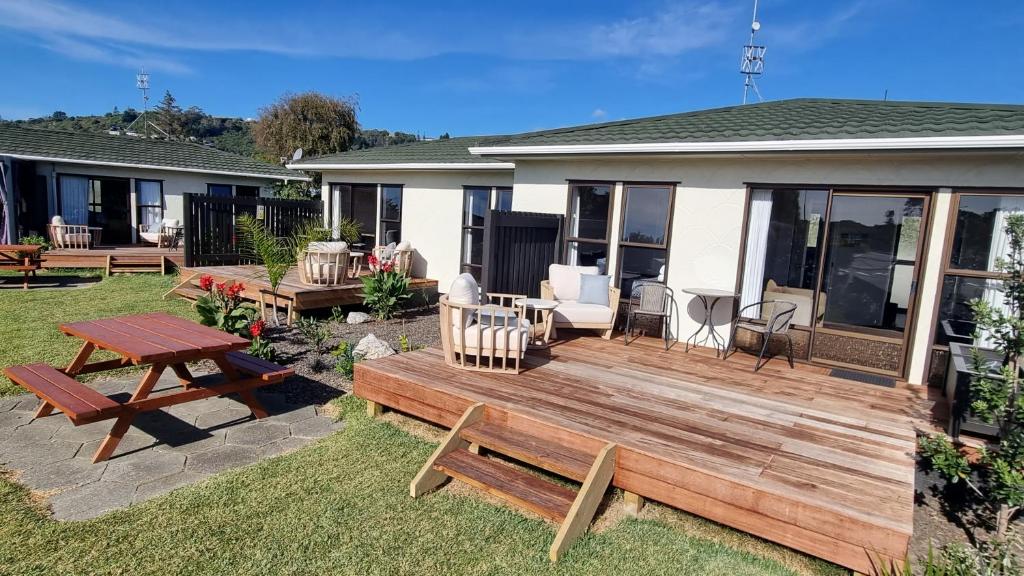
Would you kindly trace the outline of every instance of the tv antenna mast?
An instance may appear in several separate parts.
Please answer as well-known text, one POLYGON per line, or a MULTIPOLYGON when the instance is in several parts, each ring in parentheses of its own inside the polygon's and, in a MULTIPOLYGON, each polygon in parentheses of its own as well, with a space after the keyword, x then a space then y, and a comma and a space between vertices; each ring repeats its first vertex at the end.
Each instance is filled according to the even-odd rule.
POLYGON ((149 73, 145 72, 144 68, 140 68, 139 72, 136 76, 136 87, 142 92, 143 102, 143 110, 142 114, 132 121, 129 125, 126 131, 130 131, 131 127, 141 119, 146 137, 150 138, 150 127, 155 129, 166 137, 169 137, 167 133, 155 124, 149 121, 148 116, 149 88, 150 90, 149 77, 149 73))
POLYGON ((748 43, 743 46, 740 71, 745 77, 742 103, 746 104, 748 100, 748 94, 752 88, 759 102, 764 101, 756 83, 756 79, 764 73, 764 58, 766 50, 766 46, 755 44, 755 36, 762 26, 757 19, 758 0, 754 0, 754 4, 750 35, 748 43))

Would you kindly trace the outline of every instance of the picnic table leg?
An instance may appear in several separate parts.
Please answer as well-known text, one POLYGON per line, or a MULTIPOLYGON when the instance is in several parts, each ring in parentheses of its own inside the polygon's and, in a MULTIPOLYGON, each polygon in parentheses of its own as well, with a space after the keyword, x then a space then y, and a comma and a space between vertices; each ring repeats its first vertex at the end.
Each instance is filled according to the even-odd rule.
POLYGON ((45 400, 42 400, 35 413, 34 414, 33 418, 40 418, 45 417, 51 414, 54 410, 54 406, 50 404, 45 400))
MULTIPOLYGON (((95 463, 107 460, 115 451, 121 440, 130 427, 136 415, 136 411, 128 408, 122 415, 118 417, 112 429, 101 443, 92 460, 95 463)), ((130 400, 134 401, 148 397, 165 368, 166 364, 153 364, 147 371, 130 400)))
POLYGON ((194 381, 194 377, 189 370, 185 363, 183 363, 170 365, 172 369, 177 376, 180 382, 184 388, 188 388, 194 381))
MULTIPOLYGON (((250 409, 255 418, 260 419, 267 417, 269 414, 256 397, 251 390, 242 390, 237 392, 239 396, 250 409)), ((222 353, 214 357, 213 360, 229 380, 236 380, 241 379, 241 375, 234 366, 227 359, 222 353)))
MULTIPOLYGON (((78 373, 87 362, 95 348, 93 343, 85 342, 76 356, 65 370, 65 373, 72 377, 78 373)), ((34 415, 34 418, 42 418, 51 414, 55 408, 45 400, 42 400, 34 415)))
POLYGON ((140 383, 133 394, 129 401, 136 401, 148 397, 166 367, 166 364, 153 364, 147 371, 140 383))

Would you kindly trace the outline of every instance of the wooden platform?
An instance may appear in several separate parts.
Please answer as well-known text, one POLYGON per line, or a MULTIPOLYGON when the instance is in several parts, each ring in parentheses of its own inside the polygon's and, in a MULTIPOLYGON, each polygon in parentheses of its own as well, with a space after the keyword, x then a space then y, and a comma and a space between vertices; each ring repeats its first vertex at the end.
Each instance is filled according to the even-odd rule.
MULTIPOLYGON (((325 286, 306 285, 299 280, 297 268, 291 268, 277 291, 285 299, 291 300, 295 311, 334 307, 335 306, 357 304, 362 302, 362 282, 354 278, 343 285, 325 286)), ((184 268, 180 268, 182 280, 193 276, 196 281, 203 275, 210 275, 217 282, 237 282, 245 285, 243 297, 255 301, 260 301, 260 290, 269 291, 270 284, 262 266, 213 266, 184 268)), ((414 291, 436 291, 437 281, 413 277, 409 287, 414 291)))
POLYGON ((46 251, 43 256, 42 268, 97 268, 110 269, 115 272, 122 271, 152 271, 157 272, 183 266, 184 256, 182 249, 173 250, 141 245, 120 245, 118 246, 100 246, 90 249, 54 249, 46 251))
MULTIPOLYGON (((486 404, 485 420, 594 455, 609 441, 619 445, 612 485, 867 574, 880 559, 903 561, 913 529, 915 426, 928 427, 931 407, 926 389, 906 386, 890 389, 825 376, 818 367, 789 368, 783 359, 773 361, 755 375, 752 357, 740 354, 724 362, 702 350, 686 354, 680 345, 665 353, 657 340, 641 340, 625 347, 620 337, 609 342, 589 335, 557 343, 549 350, 527 355, 527 370, 518 375, 468 372, 445 366, 440 350, 430 349, 356 364, 354 390, 357 396, 450 428, 467 408, 478 401, 486 404)), ((558 472, 557 454, 545 468, 558 472)))

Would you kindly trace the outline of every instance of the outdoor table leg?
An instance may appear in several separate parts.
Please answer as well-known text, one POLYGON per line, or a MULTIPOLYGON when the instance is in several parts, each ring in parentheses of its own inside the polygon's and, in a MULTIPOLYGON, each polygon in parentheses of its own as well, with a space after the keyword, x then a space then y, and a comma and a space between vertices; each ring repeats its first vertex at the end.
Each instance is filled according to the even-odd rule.
MULTIPOLYGON (((111 430, 101 443, 93 458, 93 463, 104 461, 110 457, 129 428, 138 412, 130 407, 126 407, 124 412, 119 416, 111 430)), ((147 371, 132 396, 130 402, 140 400, 149 396, 166 367, 166 364, 153 364, 147 371)))
MULTIPOLYGON (((260 419, 267 417, 269 414, 259 401, 251 390, 242 390, 237 392, 239 396, 250 409, 255 418, 260 419)), ((223 354, 213 357, 214 361, 224 374, 229 381, 233 381, 243 379, 236 368, 231 364, 223 354)))
POLYGON ((713 313, 716 305, 723 298, 713 297, 707 297, 703 295, 696 295, 702 304, 705 312, 703 321, 701 325, 691 336, 687 338, 685 351, 688 352, 691 340, 695 348, 698 344, 703 345, 710 339, 716 352, 716 359, 720 355, 725 344, 724 339, 718 335, 713 322, 713 313), (702 340, 698 340, 699 334, 707 327, 707 333, 702 340))
POLYGON ((181 363, 177 364, 172 364, 171 368, 178 378, 184 388, 188 388, 194 381, 194 377, 189 370, 185 363, 181 363))

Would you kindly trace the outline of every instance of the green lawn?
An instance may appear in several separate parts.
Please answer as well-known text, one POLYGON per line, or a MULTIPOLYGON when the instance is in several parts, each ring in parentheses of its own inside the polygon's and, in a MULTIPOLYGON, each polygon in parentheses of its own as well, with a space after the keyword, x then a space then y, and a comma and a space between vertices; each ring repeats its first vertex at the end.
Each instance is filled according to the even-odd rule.
MULTIPOLYGON (((468 489, 447 489, 415 500, 408 497, 408 483, 435 445, 390 422, 368 419, 361 400, 349 396, 336 402, 348 425, 343 431, 295 453, 221 475, 145 503, 86 522, 54 522, 38 506, 39 498, 0 473, 0 574, 452 574, 602 574, 617 575, 648 574, 753 575, 842 573, 835 567, 664 507, 648 506, 643 520, 622 519, 617 503, 597 522, 601 529, 584 537, 556 567, 549 564, 546 553, 555 533, 552 525, 483 499, 468 489)), ((159 296, 172 286, 174 278, 142 275, 107 278, 92 287, 68 290, 0 291, 0 365, 31 361, 67 362, 76 350, 76 342, 57 333, 59 322, 158 309, 190 316, 188 304, 178 300, 162 301, 159 296)), ((12 386, 0 383, 0 393, 15 392, 12 386)))
MULTIPOLYGON (((173 287, 176 276, 162 276, 154 274, 108 276, 96 284, 82 288, 12 290, 8 288, 0 291, 0 367, 31 362, 43 361, 59 366, 67 364, 77 351, 81 341, 62 335, 57 327, 64 322, 126 314, 163 311, 187 317, 194 317, 188 302, 175 298, 164 300, 160 297, 173 287)), ((0 375, 0 396, 22 391, 0 375)))

